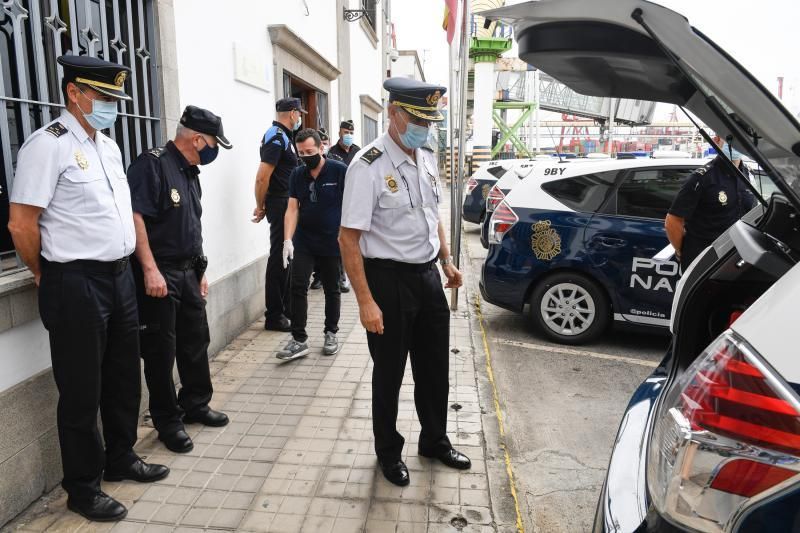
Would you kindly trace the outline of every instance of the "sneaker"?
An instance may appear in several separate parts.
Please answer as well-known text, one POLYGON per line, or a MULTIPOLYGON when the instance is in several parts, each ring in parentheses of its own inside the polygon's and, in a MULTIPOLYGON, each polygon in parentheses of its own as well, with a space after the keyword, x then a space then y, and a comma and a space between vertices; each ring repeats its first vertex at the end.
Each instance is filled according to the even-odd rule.
POLYGON ((313 278, 309 288, 312 290, 317 290, 322 288, 322 282, 320 278, 313 278))
POLYGON ((345 277, 344 278, 340 280, 340 292, 342 293, 346 293, 350 292, 350 284, 349 280, 345 277))
POLYGON ((334 355, 339 351, 341 346, 339 344, 335 333, 331 332, 325 332, 325 338, 323 348, 323 355, 329 356, 334 355))
POLYGON ((292 339, 286 345, 283 350, 279 351, 276 356, 279 359, 283 361, 288 361, 300 358, 305 356, 309 353, 309 349, 307 343, 302 343, 292 339))

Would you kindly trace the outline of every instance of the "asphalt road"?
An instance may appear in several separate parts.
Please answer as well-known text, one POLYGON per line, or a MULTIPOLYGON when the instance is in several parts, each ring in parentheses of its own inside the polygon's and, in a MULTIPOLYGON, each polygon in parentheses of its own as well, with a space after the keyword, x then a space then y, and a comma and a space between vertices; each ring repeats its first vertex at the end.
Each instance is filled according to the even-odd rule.
MULTIPOLYGON (((596 342, 584 346, 569 347, 553 344, 531 328, 530 318, 481 302, 484 325, 492 356, 494 378, 504 419, 507 444, 516 481, 519 504, 526 532, 556 533, 590 531, 611 448, 622 414, 633 391, 661 360, 669 341, 668 337, 612 329, 596 342)), ((480 295, 477 286, 481 266, 487 253, 480 244, 477 224, 464 223, 464 239, 462 247, 469 256, 468 281, 471 295, 480 295)), ((494 494, 508 495, 508 482, 504 467, 498 467, 492 481, 494 494)), ((504 513, 507 522, 513 509, 507 496, 504 513)), ((500 449, 491 445, 496 436, 487 435, 487 449, 500 449)), ((502 464, 502 453, 498 451, 496 463, 502 464)), ((484 378, 482 388, 489 388, 489 381, 484 378)), ((482 340, 477 340, 476 346, 482 347, 482 340)))

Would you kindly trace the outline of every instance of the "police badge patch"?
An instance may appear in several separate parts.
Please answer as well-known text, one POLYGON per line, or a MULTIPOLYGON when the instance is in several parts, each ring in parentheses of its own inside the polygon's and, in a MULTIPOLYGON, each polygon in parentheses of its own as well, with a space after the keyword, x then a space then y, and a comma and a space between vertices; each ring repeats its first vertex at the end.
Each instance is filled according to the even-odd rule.
POLYGON ((170 197, 175 207, 179 207, 180 198, 181 200, 180 195, 177 189, 173 188, 172 188, 170 193, 170 197))
POLYGON ((80 151, 76 151, 74 155, 77 165, 83 170, 87 170, 89 163, 85 155, 80 151))
POLYGON ((398 191, 398 186, 396 181, 394 177, 390 174, 385 176, 385 180, 388 188, 389 188, 392 193, 394 193, 398 191))
POLYGON ((718 199, 720 204, 724 206, 726 206, 728 201, 728 199, 727 195, 725 191, 720 191, 718 195, 718 199))
POLYGON ((531 242, 532 249, 537 259, 542 260, 549 261, 561 253, 561 239, 557 232, 551 226, 551 221, 546 220, 537 222, 531 226, 533 231, 531 242))

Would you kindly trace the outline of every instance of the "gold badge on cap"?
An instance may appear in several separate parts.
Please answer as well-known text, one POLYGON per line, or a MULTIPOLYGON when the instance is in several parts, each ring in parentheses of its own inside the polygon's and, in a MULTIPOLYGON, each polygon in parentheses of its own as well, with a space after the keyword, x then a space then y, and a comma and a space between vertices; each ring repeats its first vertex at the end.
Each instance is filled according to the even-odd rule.
POLYGON ((179 204, 180 200, 180 195, 177 189, 173 188, 172 188, 170 193, 170 197, 173 202, 173 203, 176 208, 179 204))
POLYGON ((114 83, 116 85, 119 87, 122 87, 127 77, 127 71, 122 70, 118 73, 115 78, 114 83))
POLYGON ((85 155, 80 151, 76 151, 74 155, 77 165, 83 170, 87 170, 89 163, 85 155))
POLYGON ((727 205, 728 199, 727 195, 725 191, 720 191, 718 197, 720 204, 724 206, 727 205))
POLYGON ((551 226, 551 221, 546 220, 537 222, 532 225, 533 233, 531 239, 531 246, 537 259, 542 260, 549 261, 561 253, 561 239, 558 233, 551 226))
POLYGON ((441 97, 441 93, 438 89, 435 92, 427 97, 426 98, 427 103, 431 106, 436 106, 438 102, 441 97))
POLYGON ((388 188, 389 188, 392 193, 394 193, 398 191, 398 186, 396 181, 394 177, 390 174, 385 176, 385 180, 388 188))

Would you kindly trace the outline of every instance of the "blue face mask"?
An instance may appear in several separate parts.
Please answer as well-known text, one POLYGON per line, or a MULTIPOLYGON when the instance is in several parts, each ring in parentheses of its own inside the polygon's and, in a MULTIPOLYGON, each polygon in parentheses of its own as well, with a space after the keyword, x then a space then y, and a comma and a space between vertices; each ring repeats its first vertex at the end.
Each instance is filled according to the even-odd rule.
POLYGON ((353 135, 348 133, 344 134, 342 138, 342 142, 345 146, 350 147, 353 143, 353 135))
POLYGON ((409 149, 416 149, 422 147, 427 143, 429 134, 429 128, 417 125, 412 123, 407 123, 406 132, 400 135, 401 142, 409 149))
POLYGON ((720 151, 724 152, 731 160, 741 160, 745 157, 742 153, 735 149, 731 148, 729 144, 726 141, 720 151))
POLYGON ((79 89, 81 93, 92 102, 92 112, 88 114, 82 112, 84 117, 89 125, 96 130, 102 130, 110 128, 114 125, 118 114, 117 101, 108 102, 89 98, 84 92, 79 89))
POLYGON ((294 123, 293 127, 293 131, 297 131, 301 127, 302 123, 302 119, 299 115, 298 118, 296 122, 294 123))
POLYGON ((219 149, 219 145, 212 147, 206 142, 205 147, 198 152, 200 159, 200 165, 206 165, 214 161, 218 155, 219 149))

